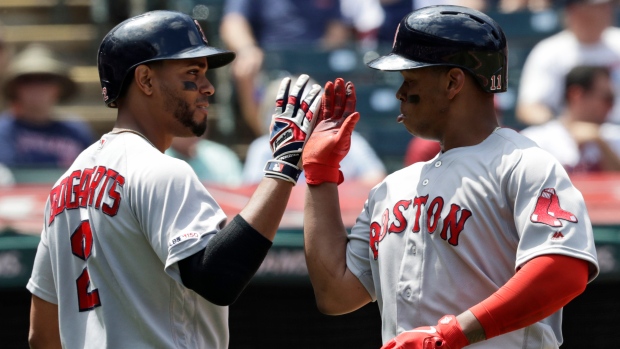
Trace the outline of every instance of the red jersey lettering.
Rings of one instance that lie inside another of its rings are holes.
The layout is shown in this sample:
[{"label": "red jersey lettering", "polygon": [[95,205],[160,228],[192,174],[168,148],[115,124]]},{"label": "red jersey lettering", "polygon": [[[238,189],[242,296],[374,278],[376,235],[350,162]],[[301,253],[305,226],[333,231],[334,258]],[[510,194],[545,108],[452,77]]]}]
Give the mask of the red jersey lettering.
[{"label": "red jersey lettering", "polygon": [[[95,209],[100,209],[106,214],[110,216],[115,216],[118,211],[122,197],[119,187],[123,187],[125,183],[125,177],[119,174],[117,171],[103,167],[96,167],[80,170],[75,170],[68,176],[62,179],[59,184],[52,189],[49,194],[50,210],[50,215],[48,219],[48,225],[52,224],[56,216],[62,213],[67,209],[74,209],[81,207],[93,206],[93,201],[95,204]],[[96,200],[93,199],[97,196]]]},{"label": "red jersey lettering", "polygon": [[[443,228],[440,235],[442,239],[447,240],[452,246],[457,246],[460,233],[461,233],[468,218],[470,218],[472,214],[470,210],[464,209],[461,210],[460,206],[452,203],[451,209],[448,215],[444,220],[443,224]],[[447,238],[447,234],[448,228],[450,231],[450,239]],[[457,214],[461,211],[460,218],[457,219]]]}]

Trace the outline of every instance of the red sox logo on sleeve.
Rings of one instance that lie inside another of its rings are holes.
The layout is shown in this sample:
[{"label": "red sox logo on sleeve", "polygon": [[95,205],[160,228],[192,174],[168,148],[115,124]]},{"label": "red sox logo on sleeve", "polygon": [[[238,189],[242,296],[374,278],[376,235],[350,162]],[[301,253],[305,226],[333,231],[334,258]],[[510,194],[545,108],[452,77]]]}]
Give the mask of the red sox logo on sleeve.
[{"label": "red sox logo on sleeve", "polygon": [[544,188],[538,198],[534,211],[530,217],[530,220],[534,223],[540,223],[548,225],[552,227],[563,227],[561,220],[575,223],[579,221],[574,214],[561,208],[558,196],[554,188]]}]

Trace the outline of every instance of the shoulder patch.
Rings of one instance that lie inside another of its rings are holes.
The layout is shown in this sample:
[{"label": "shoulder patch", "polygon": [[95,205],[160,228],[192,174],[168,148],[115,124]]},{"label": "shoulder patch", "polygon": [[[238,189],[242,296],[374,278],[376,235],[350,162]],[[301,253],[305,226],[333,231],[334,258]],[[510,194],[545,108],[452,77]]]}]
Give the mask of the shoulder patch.
[{"label": "shoulder patch", "polygon": [[560,220],[576,223],[578,221],[574,214],[561,208],[558,196],[554,188],[544,188],[538,198],[536,205],[530,219],[534,223],[540,223],[555,227],[562,227],[563,225]]}]

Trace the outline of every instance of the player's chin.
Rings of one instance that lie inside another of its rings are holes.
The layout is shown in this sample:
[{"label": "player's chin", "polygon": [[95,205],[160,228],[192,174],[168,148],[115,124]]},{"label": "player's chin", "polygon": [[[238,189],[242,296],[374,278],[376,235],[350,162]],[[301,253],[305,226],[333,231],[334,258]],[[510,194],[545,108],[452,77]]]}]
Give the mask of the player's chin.
[{"label": "player's chin", "polygon": [[409,133],[417,137],[426,138],[430,137],[429,136],[429,130],[428,125],[418,122],[414,122],[417,120],[413,120],[410,118],[406,119],[402,122],[402,123]]},{"label": "player's chin", "polygon": [[207,122],[206,117],[202,122],[198,122],[193,124],[190,128],[192,134],[199,137],[205,134],[205,133],[207,129]]}]

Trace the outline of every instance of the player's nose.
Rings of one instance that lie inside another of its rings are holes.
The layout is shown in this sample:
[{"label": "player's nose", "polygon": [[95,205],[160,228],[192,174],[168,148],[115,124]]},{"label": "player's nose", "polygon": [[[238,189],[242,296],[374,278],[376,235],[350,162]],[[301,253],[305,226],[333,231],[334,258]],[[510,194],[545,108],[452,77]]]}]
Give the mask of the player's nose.
[{"label": "player's nose", "polygon": [[201,94],[212,95],[214,94],[215,90],[214,86],[213,86],[209,80],[205,77],[199,87],[199,91]]},{"label": "player's nose", "polygon": [[397,99],[401,101],[402,102],[404,102],[406,98],[406,94],[404,90],[403,86],[402,84],[398,90],[397,90],[395,95]]}]

